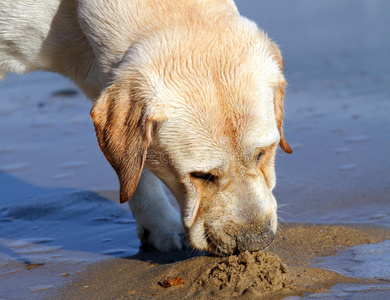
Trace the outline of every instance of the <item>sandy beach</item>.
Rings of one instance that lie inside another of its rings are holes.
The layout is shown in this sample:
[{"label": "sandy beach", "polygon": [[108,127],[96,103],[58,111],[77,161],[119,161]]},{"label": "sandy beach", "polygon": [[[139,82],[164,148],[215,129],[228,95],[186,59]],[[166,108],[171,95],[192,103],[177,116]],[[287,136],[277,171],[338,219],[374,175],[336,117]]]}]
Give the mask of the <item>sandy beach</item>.
[{"label": "sandy beach", "polygon": [[[363,226],[340,226],[296,224],[286,224],[286,228],[278,236],[271,249],[254,253],[244,252],[236,256],[220,257],[199,254],[192,251],[183,251],[166,254],[145,250],[132,257],[121,259],[114,259],[93,265],[59,290],[49,294],[48,298],[73,299],[236,299],[280,299],[290,296],[303,296],[315,293],[327,293],[331,286],[346,284],[350,287],[361,286],[371,286],[370,295],[361,290],[359,297],[375,299],[385,299],[389,292],[389,287],[383,291],[383,279],[360,279],[316,267],[312,262],[314,258],[332,255],[343,249],[359,244],[371,244],[390,239],[389,229]],[[166,287],[161,287],[161,281],[178,277],[182,278],[182,284]],[[352,296],[343,286],[333,292],[332,296],[348,298]]]},{"label": "sandy beach", "polygon": [[[141,246],[136,236],[134,219],[127,204],[119,204],[117,178],[98,147],[89,111],[92,105],[69,80],[55,74],[40,72],[23,75],[9,75],[0,86],[0,299],[219,299],[227,297],[249,299],[295,299],[306,298],[335,299],[389,299],[390,292],[390,162],[388,158],[390,121],[390,37],[388,33],[390,2],[383,0],[260,1],[238,0],[237,5],[242,14],[256,21],[281,48],[285,61],[285,74],[289,85],[286,96],[285,135],[294,151],[291,156],[278,151],[276,164],[277,186],[274,192],[278,202],[279,229],[275,241],[265,252],[247,253],[229,257],[215,257],[191,249],[165,254]],[[162,287],[158,282],[180,277],[184,283],[167,288]]]}]

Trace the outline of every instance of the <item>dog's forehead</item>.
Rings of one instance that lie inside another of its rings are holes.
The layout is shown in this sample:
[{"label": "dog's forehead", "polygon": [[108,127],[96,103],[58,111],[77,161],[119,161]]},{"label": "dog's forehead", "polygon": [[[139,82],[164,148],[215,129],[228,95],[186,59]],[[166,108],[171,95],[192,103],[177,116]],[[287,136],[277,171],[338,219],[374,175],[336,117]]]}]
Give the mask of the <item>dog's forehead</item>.
[{"label": "dog's forehead", "polygon": [[186,105],[177,105],[168,120],[163,123],[159,132],[159,139],[171,156],[178,161],[177,165],[182,165],[184,172],[195,170],[209,170],[225,165],[227,160],[233,157],[253,155],[257,148],[269,146],[279,140],[279,134],[276,123],[274,109],[272,88],[264,84],[254,87],[246,93],[242,91],[237,92],[238,87],[227,89],[223,92],[215,87],[210,86],[201,93],[197,94],[199,98],[186,102]]},{"label": "dog's forehead", "polygon": [[266,35],[260,35],[251,42],[244,44],[235,44],[236,48],[228,49],[214,44],[214,52],[204,46],[200,46],[193,52],[183,49],[174,56],[168,56],[161,60],[161,65],[148,70],[144,75],[147,79],[148,87],[153,95],[150,107],[157,112],[161,111],[166,117],[160,128],[158,135],[160,142],[171,156],[186,162],[189,167],[195,163],[205,168],[220,165],[232,151],[239,152],[250,152],[254,148],[267,146],[279,140],[279,134],[276,123],[274,103],[273,101],[275,89],[283,79],[283,74],[274,58],[270,43]]},{"label": "dog's forehead", "polygon": [[226,68],[207,75],[199,74],[196,79],[177,83],[177,88],[171,88],[170,92],[175,94],[177,98],[169,102],[170,119],[175,120],[181,120],[181,127],[204,136],[206,132],[213,140],[230,139],[232,144],[238,143],[242,146],[250,144],[254,141],[266,136],[273,135],[278,132],[276,124],[274,101],[275,83],[280,80],[279,70],[274,62],[270,60],[263,65],[263,69],[253,68],[255,64],[228,74]]},{"label": "dog's forehead", "polygon": [[249,21],[243,23],[240,19],[240,30],[236,28],[221,28],[216,32],[212,29],[196,31],[192,30],[181,34],[186,36],[175,34],[164,39],[156,38],[160,47],[153,49],[136,48],[134,61],[138,61],[137,72],[139,72],[145,83],[145,88],[153,99],[154,107],[158,106],[167,113],[174,112],[182,105],[193,105],[196,101],[200,102],[223,98],[234,106],[241,101],[261,96],[266,88],[275,88],[283,79],[283,75],[276,60],[274,51],[275,47],[264,33],[258,30],[256,26]]}]

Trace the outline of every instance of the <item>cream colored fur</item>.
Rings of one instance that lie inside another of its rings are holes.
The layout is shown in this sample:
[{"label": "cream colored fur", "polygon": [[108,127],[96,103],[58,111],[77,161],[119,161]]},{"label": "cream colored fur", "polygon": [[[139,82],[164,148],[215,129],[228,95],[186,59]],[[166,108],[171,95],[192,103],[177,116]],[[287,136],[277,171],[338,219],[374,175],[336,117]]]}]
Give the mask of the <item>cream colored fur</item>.
[{"label": "cream colored fur", "polygon": [[[121,202],[128,201],[137,222],[139,238],[164,252],[182,248],[180,235],[185,232],[189,242],[195,248],[226,254],[236,251],[261,249],[269,245],[277,228],[276,201],[272,193],[275,183],[274,159],[278,143],[287,152],[292,152],[283,136],[282,124],[284,87],[283,62],[279,49],[254,23],[239,15],[234,3],[229,0],[157,0],[41,0],[2,0],[0,4],[0,80],[9,72],[22,73],[37,70],[57,72],[72,79],[90,99],[96,101],[91,113],[100,147],[117,173],[121,186]],[[165,182],[180,204],[181,216],[171,206],[162,188],[161,181]]]}]

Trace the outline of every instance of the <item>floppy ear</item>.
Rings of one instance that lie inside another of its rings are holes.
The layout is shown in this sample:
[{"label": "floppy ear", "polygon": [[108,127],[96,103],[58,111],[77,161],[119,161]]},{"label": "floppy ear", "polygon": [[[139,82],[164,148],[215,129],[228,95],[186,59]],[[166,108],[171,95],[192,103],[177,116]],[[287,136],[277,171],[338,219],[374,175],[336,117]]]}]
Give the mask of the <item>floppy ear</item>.
[{"label": "floppy ear", "polygon": [[[279,84],[275,91],[274,97],[274,101],[275,113],[277,125],[280,135],[280,147],[287,153],[291,153],[293,152],[286,140],[284,136],[283,129],[283,115],[284,111],[283,106],[284,93],[286,84],[286,81],[283,79]],[[278,47],[275,43],[271,42],[272,49],[274,57],[279,66],[279,67],[283,72],[284,64],[280,49]]]},{"label": "floppy ear", "polygon": [[119,84],[115,84],[105,89],[94,105],[91,111],[91,117],[94,123],[97,137],[100,148],[116,172],[120,182],[120,202],[124,203],[131,197],[137,186],[143,167],[148,146],[150,142],[151,128],[151,122],[146,115],[146,108],[143,102],[130,87],[123,87]]}]

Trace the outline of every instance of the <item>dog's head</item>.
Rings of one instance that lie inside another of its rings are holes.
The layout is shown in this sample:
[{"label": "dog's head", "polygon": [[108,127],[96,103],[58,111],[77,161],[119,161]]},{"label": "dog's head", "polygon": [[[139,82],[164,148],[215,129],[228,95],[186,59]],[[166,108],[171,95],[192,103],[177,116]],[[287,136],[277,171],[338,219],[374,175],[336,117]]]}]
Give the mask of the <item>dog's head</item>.
[{"label": "dog's head", "polygon": [[275,185],[274,159],[279,144],[286,153],[292,152],[284,137],[282,126],[284,89],[286,84],[283,74],[283,61],[278,47],[250,23],[243,31],[234,34],[227,28],[218,28],[212,33],[199,30],[180,35],[174,30],[161,38],[161,33],[148,39],[132,45],[117,71],[114,83],[103,92],[91,111],[100,147],[119,176],[121,202],[127,201],[135,190],[143,168],[147,167],[169,187],[179,202],[183,222],[190,244],[198,249],[219,253],[229,254],[235,251],[263,249],[272,242],[277,226],[277,206],[272,191]]}]

